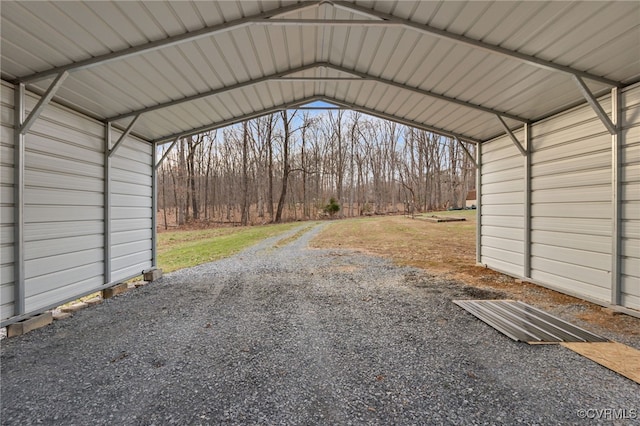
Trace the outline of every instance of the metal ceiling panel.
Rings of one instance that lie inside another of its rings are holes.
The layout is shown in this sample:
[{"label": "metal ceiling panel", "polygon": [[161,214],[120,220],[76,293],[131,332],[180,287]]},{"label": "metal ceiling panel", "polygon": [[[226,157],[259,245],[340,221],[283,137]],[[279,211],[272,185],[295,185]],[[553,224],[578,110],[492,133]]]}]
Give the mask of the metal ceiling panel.
[{"label": "metal ceiling panel", "polygon": [[[102,1],[100,2],[87,2],[86,6],[94,11],[94,13],[110,26],[114,35],[128,35],[124,39],[129,46],[142,44],[152,40],[157,40],[169,36],[157,22],[150,13],[144,2],[130,2],[124,1],[112,3]],[[109,45],[111,50],[116,50],[116,46]],[[104,34],[104,38],[110,35]]]},{"label": "metal ceiling panel", "polygon": [[[318,2],[270,1],[59,2],[4,2],[0,13],[2,37],[1,56],[3,78],[12,80],[64,66],[71,71],[55,99],[100,119],[108,119],[150,107],[173,104],[186,98],[192,101],[143,114],[134,132],[150,140],[204,126],[217,120],[225,121],[307,98],[332,98],[388,115],[394,115],[482,140],[501,134],[501,126],[487,109],[533,120],[583,101],[570,72],[591,72],[595,77],[584,81],[595,94],[611,87],[596,81],[601,75],[625,85],[640,79],[640,4],[636,2],[503,2],[337,1]],[[295,75],[319,80],[266,80],[285,71],[315,64],[320,67]],[[367,81],[353,81],[353,75],[323,67],[324,63],[356,71],[357,75],[368,77]],[[29,88],[44,93],[51,78],[29,82]],[[459,103],[478,104],[484,112]],[[507,119],[508,126],[518,127],[520,122]],[[221,92],[205,99],[200,96],[213,91]],[[110,62],[93,64],[103,55]],[[342,76],[350,79],[343,81],[326,80]]]},{"label": "metal ceiling panel", "polygon": [[[75,57],[83,55],[83,51],[67,38],[50,28],[50,33],[45,38],[40,31],[32,31],[47,26],[42,20],[25,9],[23,2],[3,2],[1,12],[2,23],[0,27],[2,38],[2,71],[15,75],[21,75],[5,65],[5,57],[13,58],[13,62],[23,63],[33,70],[37,71],[72,62]],[[23,53],[5,51],[10,45],[20,49]],[[63,50],[61,46],[67,46]]]}]

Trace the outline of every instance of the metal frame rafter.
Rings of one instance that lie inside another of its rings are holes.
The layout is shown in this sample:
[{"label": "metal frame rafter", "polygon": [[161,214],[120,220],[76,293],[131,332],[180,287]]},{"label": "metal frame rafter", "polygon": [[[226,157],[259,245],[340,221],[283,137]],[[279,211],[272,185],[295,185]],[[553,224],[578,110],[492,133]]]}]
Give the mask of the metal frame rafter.
[{"label": "metal frame rafter", "polygon": [[147,113],[174,106],[180,104],[218,95],[224,93],[250,86],[264,82],[281,79],[280,78],[294,73],[301,72],[321,66],[317,63],[307,65],[295,68],[238,83],[233,85],[214,89],[209,91],[196,94],[179,99],[173,100],[133,111],[109,118],[105,121],[118,121],[122,119]]},{"label": "metal frame rafter", "polygon": [[286,109],[292,109],[305,104],[317,101],[322,101],[336,105],[336,106],[357,111],[379,118],[387,120],[444,136],[458,139],[467,142],[475,144],[483,143],[482,141],[454,132],[406,119],[394,116],[365,107],[359,106],[327,96],[319,95],[315,95],[299,100],[243,115],[187,131],[176,133],[172,135],[156,139],[153,143],[158,144],[165,143],[179,138],[191,136],[200,133],[224,127],[248,120],[257,118]]},{"label": "metal frame rafter", "polygon": [[504,129],[506,133],[511,139],[514,144],[518,149],[523,156],[527,156],[527,152],[523,146],[523,145],[518,139],[513,132],[505,122],[500,115],[496,115],[496,117]]},{"label": "metal frame rafter", "polygon": [[573,78],[577,85],[581,93],[587,102],[592,108],[598,117],[600,119],[611,135],[614,135],[618,132],[617,127],[601,106],[597,99],[590,90],[583,80],[583,79],[576,75],[574,75]]},{"label": "metal frame rafter", "polygon": [[[365,14],[379,18],[387,25],[399,25],[426,34],[453,41],[496,54],[520,61],[539,68],[561,72],[573,76],[577,76],[599,82],[612,87],[619,87],[622,83],[607,78],[576,69],[547,60],[495,45],[427,25],[396,17],[396,16],[370,9],[344,1],[332,1],[331,3],[335,6],[348,11],[361,14]],[[381,21],[363,21],[370,22],[372,26],[377,22],[379,26]]]},{"label": "metal frame rafter", "polygon": [[[138,116],[145,113],[159,110],[195,100],[214,96],[264,82],[277,81],[359,81],[370,81],[392,86],[421,95],[461,106],[523,123],[530,122],[526,119],[503,111],[499,111],[483,106],[411,86],[407,86],[397,82],[374,76],[341,66],[326,62],[314,62],[314,63],[239,83],[231,86],[224,87],[159,104],[111,117],[105,120],[115,122],[133,116]],[[287,77],[289,75],[322,67],[354,76],[352,77]]]},{"label": "metal frame rafter", "polygon": [[395,81],[373,76],[366,73],[329,63],[323,63],[323,66],[338,71],[348,73],[369,80],[381,83],[419,94],[425,96],[440,100],[483,112],[496,115],[516,121],[525,123],[530,121],[527,119],[507,112],[495,110],[491,108],[454,98],[416,87],[403,84]]},{"label": "metal frame rafter", "polygon": [[136,114],[119,138],[113,147],[109,147],[108,154],[109,158],[110,157],[115,154],[115,153],[124,141],[130,134],[132,132],[133,128],[140,117],[140,114]]},{"label": "metal frame rafter", "polygon": [[275,16],[280,16],[305,9],[320,4],[320,0],[311,2],[299,3],[271,10],[252,16],[246,17],[174,36],[102,55],[97,56],[62,66],[56,67],[19,78],[17,82],[28,84],[65,72],[72,72],[90,68],[137,55],[150,52],[205,37],[211,36],[258,23]]},{"label": "metal frame rafter", "polygon": [[[180,137],[176,137],[170,145],[165,151],[159,160],[154,165],[155,169],[158,169],[162,164],[170,152],[177,143]],[[154,149],[157,145],[156,142],[155,144],[154,142]],[[161,144],[163,143],[158,143]]]},{"label": "metal frame rafter", "polygon": [[323,100],[321,96],[313,96],[301,100],[297,100],[260,111],[255,111],[241,116],[235,117],[186,131],[176,133],[165,137],[161,137],[153,141],[154,144],[161,144],[172,140],[190,136],[228,126],[248,120],[257,118],[286,109],[294,108],[299,105],[303,105],[307,103],[319,100]]},{"label": "metal frame rafter", "polygon": [[482,141],[455,132],[429,125],[426,125],[412,120],[394,116],[366,107],[361,106],[338,100],[334,98],[324,96],[321,100],[343,106],[352,110],[361,112],[375,117],[394,122],[441,135],[447,137],[456,138],[463,141],[475,144],[480,144]]},{"label": "metal frame rafter", "polygon": [[460,146],[463,150],[465,154],[476,168],[478,167],[478,164],[476,160],[472,154],[471,156],[471,154],[467,148],[461,140],[457,138],[455,138],[456,141]]}]

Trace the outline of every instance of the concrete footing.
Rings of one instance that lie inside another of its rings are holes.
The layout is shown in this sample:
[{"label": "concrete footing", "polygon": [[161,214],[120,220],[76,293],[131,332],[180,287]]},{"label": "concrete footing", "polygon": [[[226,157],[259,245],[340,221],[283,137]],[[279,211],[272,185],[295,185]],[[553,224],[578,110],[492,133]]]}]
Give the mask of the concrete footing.
[{"label": "concrete footing", "polygon": [[89,305],[88,304],[83,302],[78,302],[65,307],[61,309],[63,311],[61,312],[73,313],[85,308]]},{"label": "concrete footing", "polygon": [[146,281],[150,282],[155,281],[163,277],[162,269],[156,268],[152,268],[154,269],[150,269],[143,271],[143,279]]},{"label": "concrete footing", "polygon": [[104,299],[108,299],[125,292],[129,289],[127,283],[121,283],[112,287],[102,290],[102,298]]}]

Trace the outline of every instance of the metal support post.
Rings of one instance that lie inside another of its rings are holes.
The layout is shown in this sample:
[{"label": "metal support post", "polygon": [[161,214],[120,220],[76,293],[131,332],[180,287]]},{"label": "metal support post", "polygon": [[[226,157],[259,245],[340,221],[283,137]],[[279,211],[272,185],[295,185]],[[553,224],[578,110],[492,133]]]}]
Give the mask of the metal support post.
[{"label": "metal support post", "polygon": [[48,104],[61,86],[69,74],[65,71],[62,71],[55,79],[30,113],[29,115],[19,128],[19,130],[22,134],[26,134],[44,109]]},{"label": "metal support post", "polygon": [[113,148],[109,149],[108,156],[110,157],[114,154],[129,135],[131,132],[134,126],[140,117],[140,114],[139,114],[135,116],[134,117],[120,137],[117,141]]},{"label": "metal support post", "polygon": [[461,147],[468,158],[469,158],[476,168],[478,168],[478,164],[476,160],[471,154],[468,150],[467,148],[460,139],[456,137],[455,139]]},{"label": "metal support post", "polygon": [[587,101],[607,129],[611,135],[616,135],[617,131],[617,127],[614,123],[605,112],[600,104],[580,77],[574,74],[573,78],[586,101]]},{"label": "metal support post", "polygon": [[500,122],[508,136],[509,136],[515,145],[523,156],[526,156],[526,152],[522,145],[513,132],[507,125],[503,119],[500,115],[496,114],[496,116],[499,122]]},{"label": "metal support post", "polygon": [[111,283],[111,159],[110,155],[111,149],[111,122],[107,122],[105,125],[105,133],[104,138],[105,142],[104,147],[104,278],[105,284]]},{"label": "metal support post", "polygon": [[157,148],[158,148],[156,144],[152,144],[152,161],[151,165],[152,179],[152,269],[157,267],[157,195]]},{"label": "metal support post", "polygon": [[26,135],[35,122],[61,86],[68,75],[66,71],[59,73],[27,117],[25,111],[25,83],[17,83],[14,88],[14,317],[25,313],[26,298],[25,283],[24,229],[25,225],[24,208],[25,173],[25,143]]},{"label": "metal support post", "polygon": [[531,130],[531,125],[527,123],[524,127],[525,147],[526,151],[524,168],[525,166],[524,181],[524,215],[523,258],[523,277],[527,278],[531,278],[531,157],[532,153]]},{"label": "metal support post", "polygon": [[622,184],[621,180],[622,158],[621,152],[622,148],[622,97],[619,88],[613,88],[611,92],[612,110],[612,122],[615,126],[616,131],[612,136],[612,191],[613,195],[612,200],[612,249],[611,258],[612,262],[611,269],[611,303],[618,306],[622,303],[621,296],[621,267],[622,239],[621,235],[622,229]]},{"label": "metal support post", "polygon": [[482,233],[482,144],[476,144],[476,162],[477,166],[476,171],[476,263],[481,264],[482,262],[482,239],[481,241]]},{"label": "metal support post", "polygon": [[25,274],[24,251],[24,196],[25,178],[24,174],[25,168],[25,135],[21,130],[24,121],[25,111],[25,84],[17,84],[14,88],[14,316],[17,316],[25,313],[25,283],[24,278]]},{"label": "metal support post", "polygon": [[[179,139],[179,137],[174,139],[174,140],[168,148],[163,154],[161,158],[156,162],[154,168],[156,169],[160,167],[170,152],[177,143]],[[157,144],[153,144],[156,146],[157,148]]]}]

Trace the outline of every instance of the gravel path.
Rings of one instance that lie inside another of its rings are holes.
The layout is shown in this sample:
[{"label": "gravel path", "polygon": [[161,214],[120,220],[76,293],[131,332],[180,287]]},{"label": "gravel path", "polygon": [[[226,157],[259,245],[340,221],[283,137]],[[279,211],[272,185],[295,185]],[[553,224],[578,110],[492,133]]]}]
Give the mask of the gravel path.
[{"label": "gravel path", "polygon": [[564,348],[553,345],[534,346],[513,342],[450,302],[457,298],[495,297],[451,281],[442,281],[416,269],[395,267],[387,261],[347,251],[306,249],[308,241],[322,228],[322,224],[283,248],[273,246],[281,237],[271,239],[232,258],[169,274],[159,281],[80,312],[49,327],[2,342],[2,424],[124,425],[181,424],[347,425],[352,424],[624,424],[629,421],[583,420],[579,410],[620,409],[630,418],[640,411],[640,386]]}]

